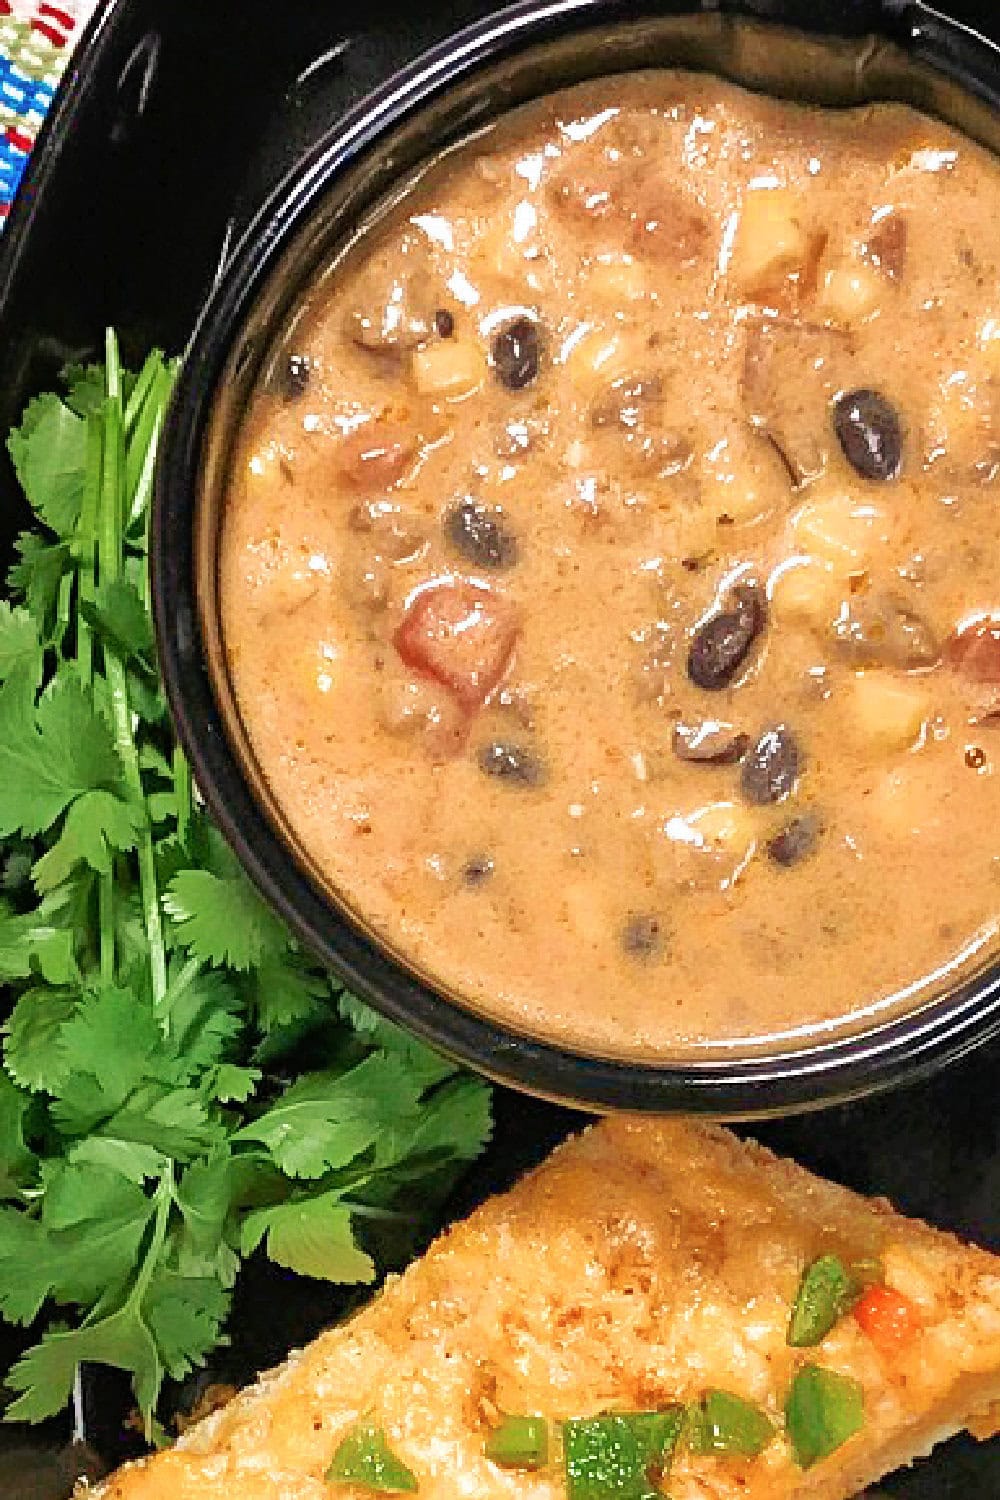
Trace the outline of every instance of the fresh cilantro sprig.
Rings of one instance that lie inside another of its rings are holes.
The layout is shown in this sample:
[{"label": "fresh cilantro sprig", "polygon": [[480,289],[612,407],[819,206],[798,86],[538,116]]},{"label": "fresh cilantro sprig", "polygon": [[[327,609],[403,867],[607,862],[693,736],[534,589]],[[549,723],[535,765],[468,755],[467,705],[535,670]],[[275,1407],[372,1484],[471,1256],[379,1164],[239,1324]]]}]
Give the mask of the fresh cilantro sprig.
[{"label": "fresh cilantro sprig", "polygon": [[149,1428],[165,1378],[181,1379],[221,1342],[241,1259],[260,1250],[291,1271],[352,1285],[374,1281],[378,1244],[420,1235],[461,1166],[480,1152],[490,1132],[489,1091],[372,1013],[312,963],[257,895],[201,806],[185,758],[172,737],[155,661],[146,562],[150,500],[157,447],[175,369],[156,352],[135,376],[122,368],[114,334],[108,334],[104,366],[68,370],[63,391],[33,400],[7,446],[37,523],[18,538],[8,601],[0,602],[0,980],[6,999],[0,1094],[0,1313],[11,1322],[39,1327],[40,1338],[6,1375],[9,1419],[42,1420],[66,1404],[81,1361],[126,1369]]}]

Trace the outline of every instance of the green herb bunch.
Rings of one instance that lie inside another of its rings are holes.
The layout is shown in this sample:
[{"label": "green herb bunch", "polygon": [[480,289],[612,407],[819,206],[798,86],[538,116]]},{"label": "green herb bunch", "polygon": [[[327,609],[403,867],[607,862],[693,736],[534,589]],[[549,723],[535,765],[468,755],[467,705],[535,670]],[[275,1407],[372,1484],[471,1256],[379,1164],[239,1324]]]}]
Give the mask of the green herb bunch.
[{"label": "green herb bunch", "polygon": [[200,806],[185,758],[172,736],[154,657],[146,560],[150,500],[157,447],[175,370],[156,352],[135,376],[122,369],[115,337],[108,334],[104,367],[70,369],[63,393],[36,398],[8,442],[15,469],[39,524],[21,534],[0,621],[0,981],[7,995],[0,1096],[0,1309],[6,1320],[38,1327],[39,1339],[7,1374],[9,1419],[43,1420],[67,1403],[80,1362],[95,1361],[127,1370],[148,1429],[166,1377],[181,1379],[203,1361],[222,1336],[241,1259],[261,1248],[278,1264],[305,1275],[355,1285],[376,1279],[373,1251],[391,1234],[421,1233],[462,1164],[478,1155],[490,1131],[489,1090],[376,1017],[307,958],[253,889]]}]

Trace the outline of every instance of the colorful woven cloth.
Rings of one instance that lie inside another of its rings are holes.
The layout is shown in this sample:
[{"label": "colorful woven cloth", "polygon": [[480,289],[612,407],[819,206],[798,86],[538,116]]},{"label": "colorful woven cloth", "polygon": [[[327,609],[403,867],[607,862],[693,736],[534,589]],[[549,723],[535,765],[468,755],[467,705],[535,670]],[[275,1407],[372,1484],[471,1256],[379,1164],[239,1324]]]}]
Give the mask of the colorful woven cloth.
[{"label": "colorful woven cloth", "polygon": [[59,0],[59,4],[43,0],[0,0],[0,230],[5,222],[31,150],[77,39],[101,0]]}]

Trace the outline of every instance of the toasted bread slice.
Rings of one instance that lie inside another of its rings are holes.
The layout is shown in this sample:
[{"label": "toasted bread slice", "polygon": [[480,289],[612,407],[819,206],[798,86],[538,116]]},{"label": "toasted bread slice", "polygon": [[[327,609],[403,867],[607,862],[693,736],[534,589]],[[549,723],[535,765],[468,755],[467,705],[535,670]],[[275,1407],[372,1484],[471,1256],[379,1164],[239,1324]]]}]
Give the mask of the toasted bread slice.
[{"label": "toasted bread slice", "polygon": [[[349,1322],[323,1335],[276,1372],[186,1433],[174,1449],[121,1471],[95,1492],[103,1500],[327,1500],[339,1490],[353,1500],[365,1491],[326,1483],[324,1476],[341,1441],[359,1420],[377,1426],[416,1479],[424,1500],[493,1500],[513,1495],[558,1500],[568,1492],[558,1457],[538,1473],[502,1469],[486,1458],[483,1445],[503,1414],[540,1413],[555,1422],[613,1411],[645,1411],[699,1401],[715,1387],[756,1403],[774,1422],[775,1436],[757,1457],[705,1456],[681,1438],[665,1485],[672,1500],[843,1500],[971,1423],[982,1437],[1000,1426],[1000,1329],[1000,1260],[824,1181],[717,1126],[619,1119],[602,1123],[562,1146],[537,1170],[442,1236],[426,1255]],[[876,1278],[909,1313],[904,1328],[865,1328],[856,1311],[844,1313],[817,1348],[794,1349],[787,1342],[789,1319],[804,1268],[823,1254],[877,1267]],[[795,1371],[808,1361],[852,1378],[863,1388],[864,1425],[831,1454],[805,1469],[796,1462],[785,1423],[784,1404]]]}]

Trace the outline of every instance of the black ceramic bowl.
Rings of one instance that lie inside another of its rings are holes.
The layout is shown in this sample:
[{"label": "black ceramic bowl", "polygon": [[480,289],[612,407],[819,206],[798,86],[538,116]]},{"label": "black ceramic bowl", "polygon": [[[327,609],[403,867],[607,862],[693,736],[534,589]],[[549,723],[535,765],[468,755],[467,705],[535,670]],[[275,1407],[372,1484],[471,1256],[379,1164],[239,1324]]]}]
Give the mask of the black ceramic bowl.
[{"label": "black ceramic bowl", "polygon": [[220,521],[232,443],[249,394],[300,291],[393,185],[422,162],[511,107],[566,84],[607,72],[668,65],[706,70],[772,93],[834,106],[900,99],[949,121],[995,149],[1000,149],[1000,51],[992,43],[921,5],[892,0],[825,5],[794,0],[637,4],[622,0],[527,0],[459,33],[397,74],[338,123],[267,204],[215,286],[198,325],[168,423],[158,480],[153,545],[153,581],[160,652],[175,721],[208,805],[258,887],[304,941],[353,989],[432,1044],[494,1077],[543,1096],[602,1109],[700,1112],[733,1119],[786,1113],[856,1097],[928,1073],[1000,1032],[1000,967],[995,963],[909,1014],[855,1035],[791,1051],[657,1064],[583,1055],[494,1024],[406,968],[332,895],[294,842],[250,750],[226,675],[218,616],[216,562]]}]

